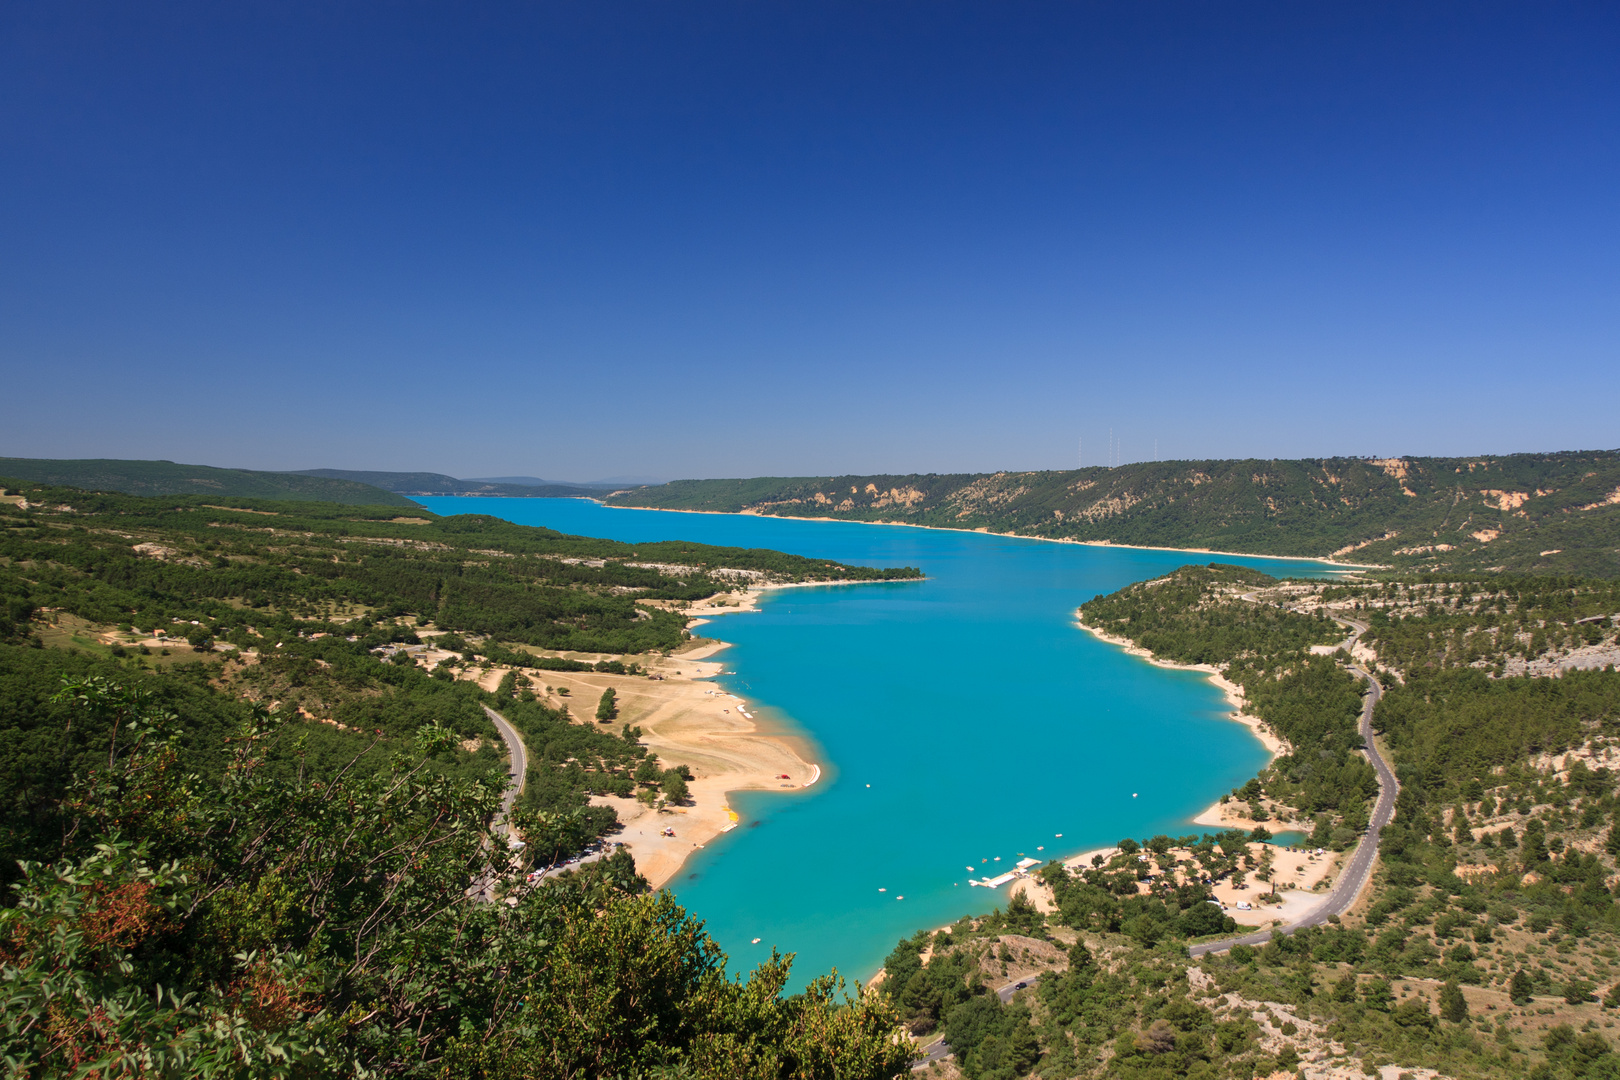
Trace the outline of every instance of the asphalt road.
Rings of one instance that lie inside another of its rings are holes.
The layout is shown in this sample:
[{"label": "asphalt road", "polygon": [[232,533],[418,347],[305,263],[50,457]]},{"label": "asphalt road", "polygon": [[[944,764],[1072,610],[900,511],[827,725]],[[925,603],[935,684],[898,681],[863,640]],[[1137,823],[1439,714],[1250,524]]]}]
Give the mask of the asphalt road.
[{"label": "asphalt road", "polygon": [[[483,706],[485,712],[508,747],[509,755],[509,768],[511,780],[501,802],[501,830],[505,832],[510,840],[512,831],[510,815],[516,799],[522,790],[527,770],[527,758],[526,749],[522,739],[515,729],[498,713],[487,706]],[[486,873],[475,880],[468,890],[469,895],[487,902],[494,902],[496,879]]]},{"label": "asphalt road", "polygon": [[[1360,732],[1364,740],[1366,752],[1377,773],[1379,791],[1366,834],[1340,875],[1325,904],[1298,922],[1288,926],[1190,947],[1189,954],[1194,957],[1213,952],[1223,952],[1238,944],[1259,945],[1268,941],[1276,934],[1289,934],[1303,928],[1321,925],[1334,915],[1342,915],[1352,907],[1369,880],[1377,857],[1380,831],[1393,817],[1398,784],[1392,771],[1376,748],[1371,725],[1373,711],[1381,695],[1381,687],[1371,673],[1353,664],[1350,670],[1364,678],[1368,683],[1360,720]],[[1347,652],[1368,626],[1352,620],[1337,620],[1353,630],[1343,645]]]},{"label": "asphalt road", "polygon": [[[913,1065],[913,1071],[923,1068],[950,1055],[953,1051],[944,1038],[940,1037],[923,1048],[924,1057]],[[1041,976],[1038,972],[1000,988],[996,992],[999,999],[1005,1004],[1021,989],[1034,986]]]},{"label": "asphalt road", "polygon": [[506,828],[510,830],[509,816],[516,799],[523,789],[527,768],[526,748],[520,736],[504,717],[487,705],[483,709],[508,747],[510,772],[512,781],[502,801],[501,812],[503,818],[508,819]]}]

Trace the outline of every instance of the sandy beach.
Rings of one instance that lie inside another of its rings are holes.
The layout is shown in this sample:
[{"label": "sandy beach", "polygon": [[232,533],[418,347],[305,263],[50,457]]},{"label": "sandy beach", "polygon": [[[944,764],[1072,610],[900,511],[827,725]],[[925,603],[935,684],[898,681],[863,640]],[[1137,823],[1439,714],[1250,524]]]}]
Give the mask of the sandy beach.
[{"label": "sandy beach", "polygon": [[[643,729],[642,742],[666,767],[685,764],[693,772],[688,803],[656,811],[630,798],[592,796],[591,803],[615,807],[624,830],[610,837],[630,848],[639,870],[656,889],[672,881],[687,857],[730,829],[750,825],[731,809],[729,793],[741,790],[801,791],[815,786],[825,774],[818,753],[808,737],[788,729],[774,729],[755,703],[727,692],[711,681],[725,667],[719,658],[728,644],[699,638],[668,656],[611,657],[604,654],[564,653],[568,658],[588,662],[610,659],[634,660],[647,670],[636,676],[530,669],[525,672],[550,706],[568,707],[579,722],[590,722],[597,701],[608,686],[615,690],[619,715],[610,726],[615,733],[626,724]],[[694,630],[721,616],[756,612],[762,594],[769,589],[864,584],[840,581],[750,587],[746,592],[721,594],[680,609]],[[509,668],[498,666],[462,674],[494,690]],[[424,658],[432,664],[442,657],[431,649]]]},{"label": "sandy beach", "polygon": [[[1253,866],[1259,866],[1267,853],[1271,856],[1276,895],[1271,898],[1271,885],[1256,879],[1251,871],[1243,888],[1237,888],[1229,876],[1210,887],[1213,896],[1236,922],[1247,927],[1264,927],[1279,919],[1291,924],[1311,914],[1327,901],[1344,854],[1331,852],[1317,853],[1308,849],[1292,850],[1251,842],[1247,847]],[[1051,888],[1034,876],[1011,883],[1007,896],[1023,895],[1043,913],[1055,910]],[[1154,873],[1171,875],[1176,882],[1185,882],[1186,875],[1176,862],[1189,860],[1191,854],[1186,848],[1172,847],[1163,860],[1144,852]],[[1118,854],[1118,847],[1092,849],[1063,861],[1071,872],[1090,869],[1092,856],[1101,855],[1106,862]],[[1150,891],[1149,883],[1142,882],[1138,890],[1144,894]],[[1240,910],[1238,904],[1250,904],[1250,910]]]}]

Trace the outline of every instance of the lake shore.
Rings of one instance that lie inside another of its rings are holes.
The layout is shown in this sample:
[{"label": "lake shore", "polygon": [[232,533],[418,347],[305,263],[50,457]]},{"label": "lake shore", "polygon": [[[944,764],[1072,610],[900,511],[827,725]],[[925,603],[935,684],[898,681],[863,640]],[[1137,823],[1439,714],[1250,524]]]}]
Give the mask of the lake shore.
[{"label": "lake shore", "polygon": [[[1269,754],[1268,765],[1278,757],[1292,751],[1292,747],[1262,720],[1245,712],[1245,695],[1242,688],[1225,677],[1219,669],[1210,664],[1184,664],[1162,659],[1128,639],[1108,634],[1084,622],[1077,609],[1075,613],[1075,625],[1103,641],[1159,667],[1203,673],[1223,694],[1231,708],[1230,719],[1247,727]],[[1263,824],[1269,829],[1311,829],[1309,822],[1274,819],[1262,822],[1253,819],[1247,814],[1248,805],[1222,798],[1191,819],[1191,823],[1224,830],[1237,828],[1249,831]]]},{"label": "lake shore", "polygon": [[[601,795],[589,798],[594,805],[613,806],[624,828],[611,838],[629,848],[639,871],[655,889],[670,884],[691,855],[733,828],[749,826],[731,807],[731,794],[738,791],[801,791],[813,787],[829,774],[822,753],[805,734],[761,717],[758,706],[712,683],[725,669],[718,657],[730,644],[700,637],[672,655],[639,658],[647,674],[633,676],[531,669],[526,672],[551,706],[588,710],[608,686],[615,690],[618,709],[615,730],[626,724],[642,728],[642,741],[665,767],[687,765],[694,775],[686,804],[658,811],[630,798]],[[721,594],[677,609],[688,618],[688,630],[704,626],[716,617],[756,612],[765,593],[781,589],[884,583],[840,580],[750,586],[745,592]],[[481,685],[493,690],[508,669],[496,666],[478,676]],[[593,654],[566,654],[586,662],[612,658]]]},{"label": "lake shore", "polygon": [[[1128,639],[1111,635],[1085,623],[1076,608],[1074,616],[1074,625],[1100,640],[1119,647],[1129,655],[1138,657],[1155,666],[1175,670],[1196,671],[1202,673],[1221,691],[1233,710],[1228,718],[1247,727],[1268,752],[1271,760],[1292,750],[1291,746],[1279,736],[1261,719],[1245,712],[1245,695],[1242,688],[1225,677],[1219,669],[1210,664],[1184,664],[1162,659]],[[1203,824],[1202,815],[1196,821]]]},{"label": "lake shore", "polygon": [[993,531],[987,528],[961,529],[944,526],[930,526],[907,522],[879,521],[864,521],[823,516],[774,514],[768,515],[746,509],[734,512],[646,507],[616,506],[590,499],[608,510],[623,509],[673,513],[771,518],[919,529],[932,531],[970,533],[1025,540],[1082,546],[1131,550],[1156,551],[1319,563],[1347,571],[1360,570],[1388,569],[1380,564],[1356,564],[1343,562],[1328,556],[1292,556],[1245,552],[1235,552],[1197,547],[1176,547],[1128,544],[1106,541],[1088,541],[1057,537],[1046,537]]},{"label": "lake shore", "polygon": [[[875,971],[898,939],[1008,901],[1008,891],[969,890],[958,869],[992,855],[1072,858],[1118,838],[1165,830],[1164,808],[1180,819],[1203,808],[1185,803],[1189,787],[1213,797],[1261,764],[1253,744],[1220,725],[1232,707],[1203,689],[1207,671],[1191,677],[1121,659],[1112,648],[1075,647],[1072,613],[1081,600],[1162,574],[1166,566],[1209,557],[971,540],[942,529],[902,532],[839,528],[732,513],[677,519],[654,513],[615,515],[584,499],[459,502],[424,500],[441,514],[484,510],[570,534],[611,537],[634,544],[675,536],[727,546],[777,548],[860,565],[922,565],[929,571],[928,588],[872,591],[798,586],[795,591],[722,593],[698,609],[672,598],[656,604],[705,637],[737,642],[728,653],[716,642],[688,642],[679,657],[626,657],[690,679],[693,653],[729,672],[717,681],[745,699],[746,717],[709,696],[714,678],[690,685],[714,718],[737,718],[733,729],[783,739],[807,765],[835,763],[837,775],[786,801],[732,792],[745,834],[718,835],[681,815],[643,814],[635,853],[655,877],[705,917],[709,931],[739,963],[751,963],[774,947],[799,955],[797,970]],[[1136,760],[1145,752],[1134,725],[1105,722],[1123,709],[1174,734],[1136,780],[1110,786],[1034,785],[1014,799],[955,799],[921,827],[901,829],[915,811],[940,795],[940,772],[926,755],[950,746],[971,750],[974,774],[1019,776],[1032,767],[1027,743],[997,737],[983,718],[1080,715],[1084,723],[1040,725],[1043,753],[1058,760]],[[988,624],[996,628],[997,655],[1018,660],[1017,694],[984,707],[963,700],[980,676],[964,664],[964,642],[980,641]],[[894,822],[904,840],[851,844],[873,823]],[[1326,564],[1270,570],[1331,579]],[[662,868],[652,866],[650,844],[662,844],[671,856]],[[584,720],[596,703],[576,690],[574,710]],[[614,685],[651,689],[664,683],[621,676]],[[682,758],[645,740],[668,763]],[[719,626],[723,614],[739,615],[736,626]],[[678,837],[660,840],[657,834],[672,824]],[[751,621],[744,612],[763,609],[768,617]],[[647,726],[626,708],[623,720]]]}]

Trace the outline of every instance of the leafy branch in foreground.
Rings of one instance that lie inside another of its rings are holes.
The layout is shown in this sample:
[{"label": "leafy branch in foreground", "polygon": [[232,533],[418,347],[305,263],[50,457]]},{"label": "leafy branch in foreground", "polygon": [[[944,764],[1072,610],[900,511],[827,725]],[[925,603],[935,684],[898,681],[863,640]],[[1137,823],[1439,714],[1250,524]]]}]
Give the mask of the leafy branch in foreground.
[{"label": "leafy branch in foreground", "polygon": [[[280,721],[261,710],[231,742],[230,762],[218,781],[180,772],[169,721],[147,717],[142,700],[110,682],[88,681],[69,686],[61,696],[80,710],[120,717],[106,764],[77,781],[62,811],[72,823],[54,860],[25,863],[13,904],[0,910],[0,1049],[16,1075],[591,1077],[664,1069],[688,1077],[895,1077],[910,1066],[911,1049],[893,1039],[895,1018],[882,1001],[840,994],[836,978],[817,979],[803,995],[783,997],[792,957],[774,956],[743,982],[726,978],[724,954],[668,893],[649,895],[624,854],[533,888],[523,883],[520,856],[490,833],[501,790],[497,782],[444,775],[428,765],[450,732],[428,728],[383,770],[344,769],[326,779],[266,770],[263,750]],[[482,899],[499,882],[505,903]]]}]

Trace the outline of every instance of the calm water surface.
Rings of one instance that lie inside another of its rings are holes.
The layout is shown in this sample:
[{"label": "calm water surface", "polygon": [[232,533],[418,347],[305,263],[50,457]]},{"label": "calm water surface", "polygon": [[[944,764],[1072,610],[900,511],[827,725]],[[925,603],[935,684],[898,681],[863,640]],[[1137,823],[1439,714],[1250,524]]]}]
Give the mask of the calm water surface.
[{"label": "calm water surface", "polygon": [[[437,514],[482,513],[571,533],[636,542],[669,539],[775,549],[854,564],[921,567],[927,581],[782,590],[767,594],[761,612],[726,616],[698,631],[735,644],[717,656],[731,673],[718,681],[756,705],[763,718],[801,730],[820,748],[821,782],[801,793],[736,793],[732,802],[744,824],[696,853],[669,886],[730,954],[734,973],[768,957],[772,946],[797,955],[795,984],[835,967],[849,978],[868,979],[899,938],[1004,904],[1006,891],[968,886],[967,879],[1010,869],[1020,856],[1062,857],[1131,837],[1198,831],[1188,820],[1263,765],[1266,753],[1246,729],[1225,719],[1224,698],[1202,675],[1153,667],[1074,628],[1073,610],[1086,599],[1212,556],[1050,543],[970,533],[844,523],[614,509],[571,499],[421,498]],[[1222,555],[1221,560],[1294,576],[1329,576],[1321,564]]]}]

